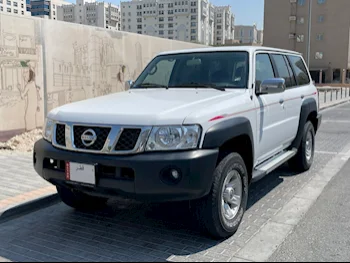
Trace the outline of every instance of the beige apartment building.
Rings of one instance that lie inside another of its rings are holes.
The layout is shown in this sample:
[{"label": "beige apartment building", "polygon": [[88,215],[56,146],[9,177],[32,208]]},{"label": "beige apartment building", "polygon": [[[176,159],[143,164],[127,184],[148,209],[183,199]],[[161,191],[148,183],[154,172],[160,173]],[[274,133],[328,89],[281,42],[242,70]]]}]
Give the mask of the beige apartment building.
[{"label": "beige apartment building", "polygon": [[303,54],[307,62],[308,39],[309,3],[312,1],[311,15],[310,54],[310,71],[316,83],[323,82],[332,83],[343,82],[349,82],[350,56],[350,0],[269,0],[265,0],[264,46],[288,49],[297,51]]},{"label": "beige apartment building", "polygon": [[235,34],[234,39],[239,41],[239,43],[244,44],[258,45],[262,44],[263,38],[263,32],[262,30],[258,30],[256,25],[255,24],[251,26],[249,25],[236,25],[235,28]]}]

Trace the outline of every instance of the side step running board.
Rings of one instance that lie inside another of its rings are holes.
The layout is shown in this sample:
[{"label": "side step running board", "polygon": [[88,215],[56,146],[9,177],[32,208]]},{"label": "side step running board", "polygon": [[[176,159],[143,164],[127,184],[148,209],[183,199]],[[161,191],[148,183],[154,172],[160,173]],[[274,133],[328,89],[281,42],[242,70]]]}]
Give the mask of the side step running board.
[{"label": "side step running board", "polygon": [[297,149],[291,149],[293,150],[286,151],[281,153],[261,164],[254,169],[252,178],[252,182],[254,182],[258,181],[277,168],[289,160],[296,155],[297,151]]}]

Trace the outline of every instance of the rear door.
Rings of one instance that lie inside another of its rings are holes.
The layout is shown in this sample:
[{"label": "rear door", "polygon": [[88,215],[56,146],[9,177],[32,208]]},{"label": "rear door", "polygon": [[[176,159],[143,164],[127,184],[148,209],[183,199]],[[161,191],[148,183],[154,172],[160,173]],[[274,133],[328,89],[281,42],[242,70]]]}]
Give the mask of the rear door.
[{"label": "rear door", "polygon": [[311,80],[309,76],[308,71],[303,60],[300,56],[294,55],[286,55],[286,58],[289,63],[293,75],[294,75],[296,83],[293,87],[288,88],[286,91],[286,98],[287,98],[285,106],[286,108],[286,117],[288,120],[288,135],[290,143],[292,142],[296,135],[298,130],[301,108],[303,101],[309,97],[312,92],[310,89]]},{"label": "rear door", "polygon": [[284,100],[283,104],[285,116],[283,122],[283,135],[282,142],[283,148],[287,148],[295,138],[298,126],[298,122],[300,113],[301,101],[301,95],[297,85],[296,80],[288,59],[286,55],[282,54],[272,54],[272,59],[277,72],[277,76],[285,79],[286,89],[284,93]]}]

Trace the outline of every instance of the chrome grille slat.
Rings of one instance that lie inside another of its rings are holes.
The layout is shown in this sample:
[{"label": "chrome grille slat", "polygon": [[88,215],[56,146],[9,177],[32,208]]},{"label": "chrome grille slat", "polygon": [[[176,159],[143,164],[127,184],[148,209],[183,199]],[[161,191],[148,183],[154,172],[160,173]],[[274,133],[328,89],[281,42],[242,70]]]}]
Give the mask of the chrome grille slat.
[{"label": "chrome grille slat", "polygon": [[[59,125],[65,126],[65,145],[62,144],[62,126],[60,129],[60,139],[55,132],[52,143],[55,147],[72,151],[80,152],[105,154],[122,155],[135,154],[144,151],[148,137],[153,127],[145,126],[107,125],[95,124],[60,122],[56,122],[55,128],[56,132]],[[100,140],[96,146],[92,145],[89,148],[82,144],[81,139],[81,134],[86,130],[96,128],[97,140]],[[102,135],[98,132],[101,130],[105,131]],[[75,130],[78,126],[79,132]],[[130,136],[133,138],[126,138]]]}]

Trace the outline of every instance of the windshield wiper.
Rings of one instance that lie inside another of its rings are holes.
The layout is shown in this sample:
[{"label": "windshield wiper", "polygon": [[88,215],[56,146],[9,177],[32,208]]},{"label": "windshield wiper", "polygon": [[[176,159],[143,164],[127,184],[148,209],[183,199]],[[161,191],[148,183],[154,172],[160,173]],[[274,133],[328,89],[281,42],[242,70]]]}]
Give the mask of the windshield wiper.
[{"label": "windshield wiper", "polygon": [[155,88],[153,87],[158,88],[163,88],[167,89],[169,88],[168,86],[154,83],[143,83],[134,87],[135,88]]},{"label": "windshield wiper", "polygon": [[225,91],[225,88],[217,86],[217,85],[210,83],[211,84],[200,83],[192,82],[190,83],[185,84],[170,86],[171,87],[189,87],[206,88],[210,88],[222,91]]}]

